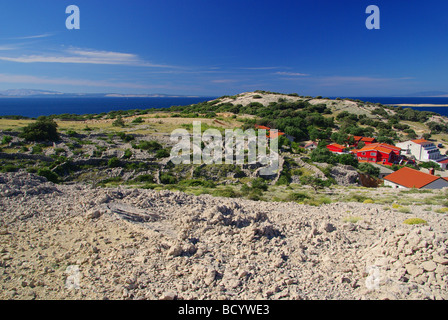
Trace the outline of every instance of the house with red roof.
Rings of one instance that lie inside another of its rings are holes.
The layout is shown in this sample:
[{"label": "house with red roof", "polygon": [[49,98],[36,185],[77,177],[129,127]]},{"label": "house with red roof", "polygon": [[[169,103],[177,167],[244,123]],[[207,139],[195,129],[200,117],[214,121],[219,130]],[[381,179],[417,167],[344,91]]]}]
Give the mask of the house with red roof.
[{"label": "house with red roof", "polygon": [[367,145],[360,149],[355,151],[359,162],[368,162],[381,164],[386,165],[392,165],[399,162],[401,158],[401,148],[391,145],[383,143],[372,143]]},{"label": "house with red roof", "polygon": [[404,167],[384,177],[384,186],[390,186],[394,188],[406,188],[429,189],[441,189],[448,186],[448,178],[444,178],[431,174],[425,173],[408,167]]},{"label": "house with red roof", "polygon": [[304,146],[305,149],[309,150],[313,150],[317,148],[318,147],[318,143],[313,141],[309,141],[311,142],[306,143]]},{"label": "house with red roof", "polygon": [[266,126],[259,125],[255,125],[255,128],[258,129],[270,130],[272,129]]},{"label": "house with red roof", "polygon": [[442,168],[440,169],[446,170],[448,166],[448,158],[446,158],[442,160],[438,160],[437,163]]},{"label": "house with red roof", "polygon": [[354,142],[353,146],[356,148],[361,141],[362,143],[363,141],[364,145],[368,145],[376,142],[376,140],[375,138],[359,136],[354,136]]},{"label": "house with red roof", "polygon": [[273,129],[266,126],[259,125],[255,125],[255,128],[261,130],[265,130],[267,131],[266,134],[267,139],[273,139],[277,138],[281,136],[284,136],[290,140],[291,142],[294,141],[294,137],[287,135],[279,130],[275,131],[277,132],[272,131],[277,129]]},{"label": "house with red roof", "polygon": [[346,147],[336,143],[333,143],[326,146],[328,150],[329,150],[334,153],[345,153],[344,150]]}]

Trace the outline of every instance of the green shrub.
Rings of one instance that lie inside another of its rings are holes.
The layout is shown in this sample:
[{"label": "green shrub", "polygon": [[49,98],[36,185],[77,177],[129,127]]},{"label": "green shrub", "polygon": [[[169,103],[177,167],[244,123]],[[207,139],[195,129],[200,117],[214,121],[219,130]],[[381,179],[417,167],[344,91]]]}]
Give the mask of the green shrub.
[{"label": "green shrub", "polygon": [[66,131],[66,134],[71,137],[73,137],[77,136],[77,132],[71,129],[70,129]]},{"label": "green shrub", "polygon": [[283,171],[280,177],[276,183],[276,185],[289,185],[291,181],[291,176],[289,172],[285,171]]},{"label": "green shrub", "polygon": [[108,178],[103,180],[99,182],[99,184],[104,185],[110,183],[118,183],[123,181],[121,177],[110,177],[112,178]]},{"label": "green shrub", "polygon": [[126,149],[123,156],[124,159],[128,159],[132,157],[133,154],[131,150],[127,149]]},{"label": "green shrub", "polygon": [[152,175],[148,174],[142,174],[144,175],[140,175],[135,178],[134,181],[141,182],[152,182],[150,183],[154,182],[154,179]]},{"label": "green shrub", "polygon": [[18,169],[19,168],[14,165],[10,164],[6,164],[1,166],[1,172],[16,172]]},{"label": "green shrub", "polygon": [[108,167],[112,168],[119,167],[121,164],[120,160],[118,158],[114,157],[110,159],[109,159],[108,163]]},{"label": "green shrub", "polygon": [[172,175],[167,173],[164,173],[160,176],[160,180],[162,184],[173,184],[177,183],[177,179]]},{"label": "green shrub", "polygon": [[356,223],[361,220],[362,220],[362,218],[357,216],[350,216],[343,219],[344,222]]},{"label": "green shrub", "polygon": [[194,187],[201,186],[207,188],[215,188],[216,186],[216,185],[213,181],[200,179],[187,179],[189,180],[184,180],[180,182],[180,184],[189,187]]},{"label": "green shrub", "polygon": [[170,157],[170,152],[166,149],[159,149],[158,151],[157,149],[155,156],[157,159]]},{"label": "green shrub", "polygon": [[142,117],[138,117],[136,118],[131,122],[134,124],[139,124],[144,122],[144,121]]},{"label": "green shrub", "polygon": [[59,181],[59,177],[56,173],[52,171],[47,168],[42,168],[37,171],[37,174],[46,178],[48,179],[46,180],[56,183],[60,182]]},{"label": "green shrub", "polygon": [[125,124],[124,120],[123,120],[121,115],[118,115],[116,119],[112,124],[112,126],[117,127],[124,127],[125,125]]},{"label": "green shrub", "polygon": [[236,198],[240,195],[239,194],[229,187],[224,188],[226,189],[221,189],[213,191],[212,195],[216,197],[223,197]]},{"label": "green shrub", "polygon": [[402,222],[405,224],[411,225],[420,224],[427,224],[427,221],[424,220],[419,218],[409,218],[411,219],[406,219],[406,220]]},{"label": "green shrub", "polygon": [[43,149],[41,145],[36,145],[32,147],[32,152],[30,153],[35,154],[41,154],[43,153]]},{"label": "green shrub", "polygon": [[252,181],[252,189],[258,189],[263,191],[267,191],[268,189],[268,185],[266,181],[262,178],[257,178]]},{"label": "green shrub", "polygon": [[376,167],[369,163],[362,163],[358,165],[358,170],[363,173],[367,174],[371,176],[378,177],[380,173],[380,169],[377,167]]},{"label": "green shrub", "polygon": [[163,147],[161,144],[156,141],[149,141],[143,140],[145,141],[140,141],[140,142],[137,147],[138,148],[142,150],[144,150],[152,152],[162,149]]},{"label": "green shrub", "polygon": [[57,129],[58,125],[55,121],[46,117],[39,117],[36,122],[32,123],[25,127],[20,135],[20,137],[28,141],[55,141],[59,140],[59,135]]},{"label": "green shrub", "polygon": [[438,213],[448,213],[448,209],[447,207],[443,207],[443,208],[436,209],[435,212]]},{"label": "green shrub", "polygon": [[13,138],[10,136],[3,136],[2,140],[2,144],[9,144],[12,140]]},{"label": "green shrub", "polygon": [[306,199],[310,199],[310,198],[307,194],[303,193],[292,193],[288,195],[287,200],[290,201],[302,202]]}]

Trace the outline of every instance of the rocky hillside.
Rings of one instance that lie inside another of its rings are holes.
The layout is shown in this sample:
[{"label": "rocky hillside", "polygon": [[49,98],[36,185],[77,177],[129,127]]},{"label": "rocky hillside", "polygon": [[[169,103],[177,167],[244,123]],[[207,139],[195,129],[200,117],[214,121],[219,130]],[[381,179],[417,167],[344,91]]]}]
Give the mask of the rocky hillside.
[{"label": "rocky hillside", "polygon": [[[95,188],[81,184],[56,185],[32,174],[20,172],[0,174],[0,299],[448,299],[448,223],[445,214],[412,207],[412,214],[384,209],[383,205],[371,203],[340,202],[317,207],[288,202],[277,203],[213,197],[209,195],[193,196],[179,192],[116,188],[111,189]],[[407,225],[402,222],[415,217],[426,220],[426,224]],[[384,190],[393,194],[396,190]]]}]

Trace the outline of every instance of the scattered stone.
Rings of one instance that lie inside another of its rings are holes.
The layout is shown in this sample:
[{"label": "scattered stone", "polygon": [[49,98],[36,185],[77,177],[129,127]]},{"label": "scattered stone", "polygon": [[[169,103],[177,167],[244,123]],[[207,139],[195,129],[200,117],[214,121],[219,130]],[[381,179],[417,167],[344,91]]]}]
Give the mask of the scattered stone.
[{"label": "scattered stone", "polygon": [[422,266],[425,271],[431,272],[435,270],[436,270],[437,266],[433,261],[426,261],[422,263]]},{"label": "scattered stone", "polygon": [[160,300],[175,300],[177,297],[176,293],[172,291],[169,291],[165,292],[161,295]]},{"label": "scattered stone", "polygon": [[[180,192],[117,188],[94,188],[75,183],[55,185],[34,175],[19,173],[0,174],[0,191],[13,190],[14,196],[0,198],[0,231],[9,230],[0,240],[0,273],[3,279],[0,299],[165,299],[380,299],[448,299],[448,243],[446,233],[448,222],[420,206],[413,207],[412,212],[428,222],[428,226],[405,226],[406,213],[394,212],[377,203],[341,202],[312,206],[296,203],[251,201],[242,199],[216,198],[209,195],[194,196]],[[361,221],[346,223],[346,218],[361,217]],[[67,290],[66,286],[77,288],[82,290]],[[389,188],[383,192],[400,192]]]}]

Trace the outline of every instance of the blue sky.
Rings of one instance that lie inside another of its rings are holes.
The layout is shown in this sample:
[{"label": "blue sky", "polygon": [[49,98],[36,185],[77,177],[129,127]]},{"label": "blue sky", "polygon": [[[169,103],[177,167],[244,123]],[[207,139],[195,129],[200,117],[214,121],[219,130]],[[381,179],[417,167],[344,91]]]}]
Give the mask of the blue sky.
[{"label": "blue sky", "polygon": [[[377,96],[404,95],[422,91],[448,91],[448,1],[370,0],[342,0],[338,1],[306,0],[280,1],[224,0],[70,0],[9,1],[0,0],[0,90],[23,88],[73,92],[157,93],[212,96],[229,95],[247,91],[264,90],[317,96]],[[69,15],[64,12],[68,5],[77,5],[80,10],[80,30],[68,30],[64,23]],[[368,16],[365,12],[368,5],[377,5],[380,10],[380,30],[368,30],[364,24]]]}]

